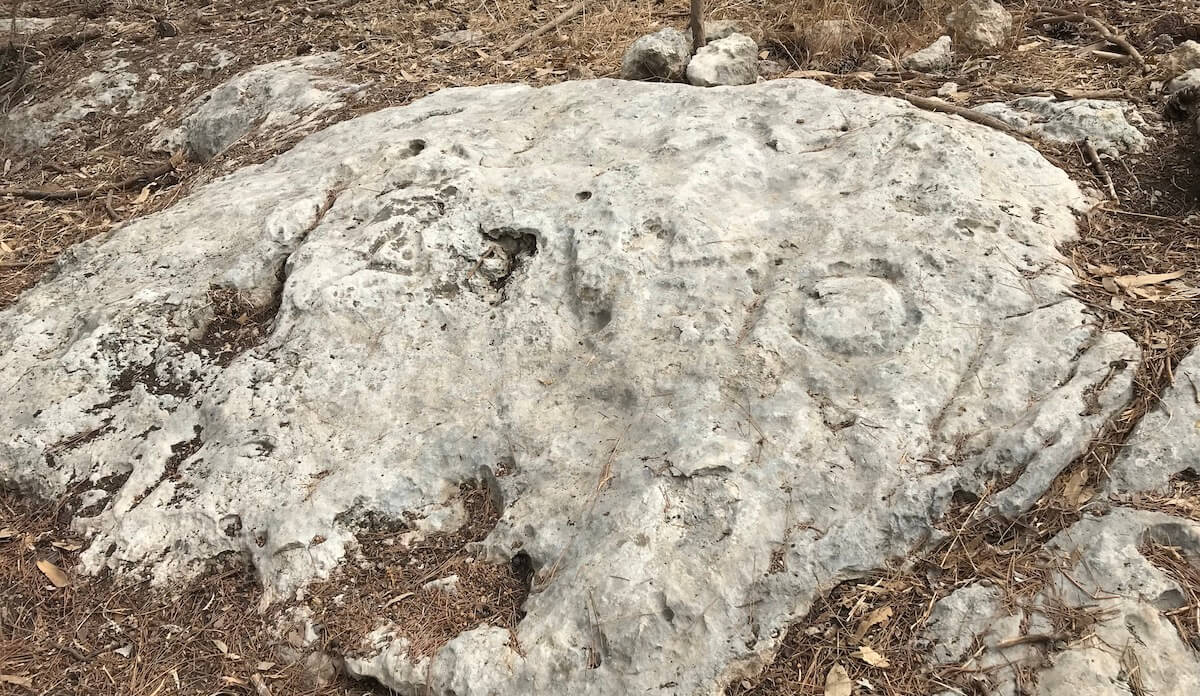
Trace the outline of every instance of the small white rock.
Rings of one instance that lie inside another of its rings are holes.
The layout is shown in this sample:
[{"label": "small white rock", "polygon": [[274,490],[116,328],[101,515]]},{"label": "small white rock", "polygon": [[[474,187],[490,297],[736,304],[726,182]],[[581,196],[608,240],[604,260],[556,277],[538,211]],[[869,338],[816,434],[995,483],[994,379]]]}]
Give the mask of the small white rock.
[{"label": "small white rock", "polygon": [[1013,24],[1012,16],[1005,8],[993,0],[968,0],[956,8],[947,18],[948,31],[954,42],[960,49],[970,53],[992,53],[1003,47],[1007,40]]},{"label": "small white rock", "polygon": [[933,44],[904,58],[902,62],[906,68],[921,72],[939,72],[949,69],[953,64],[952,41],[949,36],[943,35],[936,40]]},{"label": "small white rock", "polygon": [[688,65],[686,71],[688,82],[693,85],[706,87],[753,84],[757,80],[758,72],[757,44],[750,38],[741,34],[733,34],[728,37],[710,43],[701,49],[692,59]]},{"label": "small white rock", "polygon": [[937,91],[937,96],[945,98],[950,97],[958,93],[958,85],[953,82],[945,82]]}]

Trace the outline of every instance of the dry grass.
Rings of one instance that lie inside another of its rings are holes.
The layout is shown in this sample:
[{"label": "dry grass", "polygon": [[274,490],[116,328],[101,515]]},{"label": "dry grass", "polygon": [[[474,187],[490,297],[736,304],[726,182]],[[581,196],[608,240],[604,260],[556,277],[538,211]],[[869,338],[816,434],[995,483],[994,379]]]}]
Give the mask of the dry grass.
[{"label": "dry grass", "polygon": [[[462,491],[469,522],[454,534],[432,535],[409,547],[395,542],[403,526],[375,519],[360,532],[361,561],[345,565],[334,578],[311,587],[309,606],[322,632],[316,645],[307,645],[281,605],[256,613],[262,593],[259,583],[243,560],[231,555],[215,559],[198,578],[181,587],[155,591],[143,583],[129,583],[105,574],[98,577],[73,576],[72,569],[88,541],[64,527],[61,505],[34,503],[10,490],[0,490],[0,674],[12,678],[0,684],[0,693],[119,695],[176,694],[206,696],[216,693],[333,696],[384,693],[378,684],[352,681],[338,672],[336,658],[384,620],[394,621],[417,655],[429,655],[460,632],[484,623],[514,629],[528,588],[528,578],[514,568],[495,566],[475,559],[464,547],[486,536],[499,517],[485,492],[467,487]],[[458,574],[458,594],[421,588],[427,581]],[[67,575],[70,585],[56,588],[37,562],[48,562]]]}]

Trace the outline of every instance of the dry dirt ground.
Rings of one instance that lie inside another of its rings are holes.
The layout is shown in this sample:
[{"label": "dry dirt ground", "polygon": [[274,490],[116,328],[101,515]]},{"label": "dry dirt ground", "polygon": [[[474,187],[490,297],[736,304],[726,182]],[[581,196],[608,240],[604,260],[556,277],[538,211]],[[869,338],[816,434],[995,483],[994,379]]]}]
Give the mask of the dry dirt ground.
[{"label": "dry dirt ground", "polygon": [[[1184,123],[1165,120],[1154,63],[1166,47],[1162,38],[1200,40],[1200,4],[1193,0],[1108,1],[1068,6],[1107,22],[1143,53],[1149,65],[1101,59],[1087,49],[1100,39],[1090,25],[1077,21],[1040,23],[1048,7],[1066,3],[1003,2],[1016,15],[1018,30],[1000,55],[970,59],[945,76],[903,72],[862,75],[859,65],[869,51],[895,57],[927,44],[938,34],[950,0],[723,0],[709,3],[709,18],[740,19],[759,40],[766,58],[832,84],[885,94],[931,96],[948,79],[959,83],[959,107],[1032,93],[1117,90],[1137,105],[1155,140],[1146,154],[1105,159],[1101,170],[1078,149],[1038,145],[1045,155],[1109,199],[1080,220],[1080,239],[1063,250],[1079,277],[1076,292],[1109,330],[1127,332],[1144,350],[1135,399],[1098,434],[1090,450],[1064,473],[1033,512],[1013,524],[971,516],[983,501],[962,499],[946,517],[947,543],[916,551],[907,565],[831,588],[790,631],[776,660],[757,678],[733,686],[732,693],[820,695],[835,664],[882,694],[933,693],[947,686],[978,694],[980,676],[953,668],[927,669],[915,641],[935,600],[983,577],[1005,588],[1015,604],[1037,593],[1055,566],[1040,553],[1043,542],[1078,518],[1131,429],[1173,379],[1173,367],[1200,339],[1200,213],[1200,144]],[[46,32],[9,37],[0,48],[0,110],[54,93],[91,72],[103,55],[118,48],[137,70],[209,59],[219,49],[234,57],[227,66],[161,87],[135,118],[96,113],[74,134],[31,154],[0,149],[0,190],[101,190],[98,195],[66,195],[55,201],[0,194],[0,309],[16,300],[72,244],[169,205],[201,182],[287,149],[300,134],[285,132],[247,140],[202,165],[150,150],[146,124],[248,67],[278,59],[333,49],[348,57],[340,73],[355,83],[371,82],[366,99],[332,118],[404,103],[444,87],[511,81],[539,84],[617,74],[622,50],[637,36],[686,21],[687,1],[589,0],[582,14],[513,52],[507,47],[571,5],[547,0],[199,0],[136,2],[125,0],[10,1],[5,14],[63,18]],[[324,654],[354,652],[381,613],[403,625],[425,655],[457,633],[484,622],[513,629],[530,586],[529,569],[474,563],[470,546],[495,525],[495,509],[482,489],[460,492],[471,521],[460,531],[406,548],[394,542],[409,529],[405,521],[361,519],[360,558],[308,593],[307,606],[324,630],[303,636],[291,629],[288,607],[257,608],[262,592],[238,558],[217,559],[203,577],[169,595],[107,577],[73,577],[70,568],[87,541],[69,530],[69,500],[32,501],[0,489],[0,694],[240,694],[273,695],[383,693],[378,685],[349,681]],[[863,38],[830,53],[811,55],[803,38],[815,20],[849,18],[863,27]],[[1182,478],[1171,495],[1138,498],[1125,503],[1200,519],[1200,483]],[[1145,551],[1191,592],[1191,615],[1200,610],[1200,576],[1168,546]],[[1087,634],[1092,616],[1064,609],[1044,650],[1052,652]],[[468,590],[455,602],[435,601],[422,584],[457,569]],[[1114,276],[1185,271],[1184,277],[1137,294],[1121,289]],[[234,340],[264,331],[271,317],[244,317],[232,301],[226,328]],[[465,27],[483,33],[473,45],[435,48],[432,36]],[[853,654],[865,634],[891,664],[884,670]],[[1186,637],[1200,632],[1185,612],[1171,617]],[[354,603],[334,601],[352,585]],[[1032,684],[1037,664],[1022,667]]]}]

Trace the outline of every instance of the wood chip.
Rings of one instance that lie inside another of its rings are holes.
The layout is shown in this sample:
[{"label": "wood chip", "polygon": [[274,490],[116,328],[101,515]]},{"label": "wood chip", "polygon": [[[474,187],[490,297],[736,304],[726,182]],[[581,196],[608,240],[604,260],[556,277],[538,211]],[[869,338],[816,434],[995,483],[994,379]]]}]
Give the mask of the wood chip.
[{"label": "wood chip", "polygon": [[60,568],[52,562],[45,560],[41,560],[36,563],[37,568],[46,576],[55,587],[61,589],[67,587],[71,584],[69,576]]}]

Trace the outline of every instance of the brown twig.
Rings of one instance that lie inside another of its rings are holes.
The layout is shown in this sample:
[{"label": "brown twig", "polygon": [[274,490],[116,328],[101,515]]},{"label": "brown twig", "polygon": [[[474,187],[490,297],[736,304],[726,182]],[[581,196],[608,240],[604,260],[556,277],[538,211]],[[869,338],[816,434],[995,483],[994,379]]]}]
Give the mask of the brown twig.
[{"label": "brown twig", "polygon": [[506,55],[511,55],[523,47],[531,41],[549,32],[565,23],[583,11],[585,7],[585,2],[578,2],[553,19],[532,32],[521,37],[504,49],[503,53]]},{"label": "brown twig", "polygon": [[173,163],[167,162],[129,178],[115,183],[103,183],[93,187],[87,188],[51,191],[36,189],[8,189],[0,190],[0,196],[11,196],[35,200],[74,200],[91,198],[103,193],[128,189],[146,181],[150,181],[175,170]]},{"label": "brown twig", "polygon": [[1103,39],[1119,47],[1140,67],[1145,69],[1146,65],[1145,59],[1131,43],[1113,29],[1100,20],[1078,12],[1069,12],[1056,8],[1043,7],[1038,9],[1043,15],[1032,22],[1037,25],[1068,22],[1083,22],[1094,28]]},{"label": "brown twig", "polygon": [[1098,152],[1088,139],[1084,139],[1082,146],[1084,154],[1096,172],[1101,177],[1107,188],[1110,196],[1113,201],[1119,203],[1119,199],[1112,179],[1101,159]]},{"label": "brown twig", "polygon": [[897,96],[922,109],[960,116],[965,119],[1000,131],[1026,142],[1030,142],[1033,140],[1030,136],[991,116],[966,108],[935,99],[906,94],[897,94]]}]

